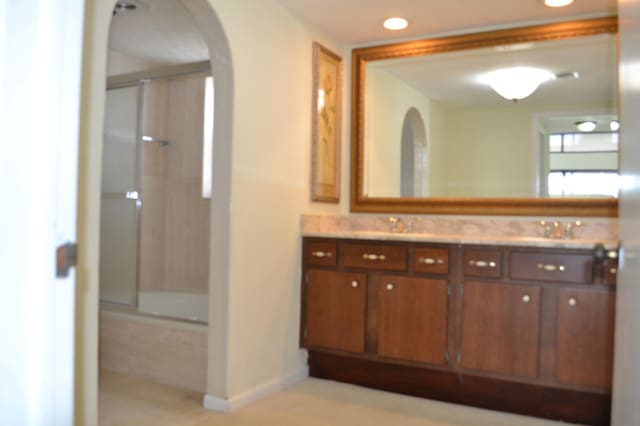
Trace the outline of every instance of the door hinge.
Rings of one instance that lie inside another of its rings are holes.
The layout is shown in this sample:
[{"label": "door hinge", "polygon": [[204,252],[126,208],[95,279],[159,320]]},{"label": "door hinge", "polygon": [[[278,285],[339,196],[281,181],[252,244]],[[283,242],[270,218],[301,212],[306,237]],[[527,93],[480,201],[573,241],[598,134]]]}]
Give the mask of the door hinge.
[{"label": "door hinge", "polygon": [[452,286],[450,283],[447,288],[447,295],[450,296],[452,295]]},{"label": "door hinge", "polygon": [[308,331],[306,327],[305,327],[303,332],[303,336],[306,340],[308,333]]},{"label": "door hinge", "polygon": [[306,272],[304,277],[304,281],[307,285],[309,281],[309,276],[308,272]]},{"label": "door hinge", "polygon": [[461,363],[462,355],[460,350],[458,350],[457,353],[457,362],[459,366]]},{"label": "door hinge", "polygon": [[56,257],[56,278],[64,278],[68,277],[70,269],[77,265],[77,243],[68,242],[64,244],[57,247],[55,255]]},{"label": "door hinge", "polygon": [[450,361],[450,352],[447,350],[446,349],[445,356],[445,364],[448,365]]}]

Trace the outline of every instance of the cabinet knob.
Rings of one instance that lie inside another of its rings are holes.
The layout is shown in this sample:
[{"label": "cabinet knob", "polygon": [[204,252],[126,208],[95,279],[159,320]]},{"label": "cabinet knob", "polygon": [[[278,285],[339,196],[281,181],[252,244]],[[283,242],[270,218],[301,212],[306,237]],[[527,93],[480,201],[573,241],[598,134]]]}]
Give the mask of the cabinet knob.
[{"label": "cabinet knob", "polygon": [[572,297],[568,299],[568,305],[572,307],[576,306],[577,304],[577,300],[574,298]]},{"label": "cabinet knob", "polygon": [[610,268],[609,272],[614,275],[617,274],[617,268]]},{"label": "cabinet knob", "polygon": [[531,300],[531,299],[530,295],[526,294],[525,293],[522,297],[522,301],[525,303],[529,303]]},{"label": "cabinet knob", "polygon": [[383,254],[378,254],[364,253],[361,257],[365,260],[378,261],[376,260],[382,261],[386,260],[386,256]]},{"label": "cabinet knob", "polygon": [[428,258],[420,257],[419,257],[418,259],[418,263],[427,265],[431,265],[438,264],[440,265],[444,263],[445,262],[441,259]]},{"label": "cabinet knob", "polygon": [[494,268],[497,266],[496,262],[492,261],[476,260],[470,260],[468,265],[474,266],[478,268],[484,268],[488,267],[490,268]]},{"label": "cabinet knob", "polygon": [[394,289],[394,285],[392,283],[388,283],[386,284],[386,288],[388,291],[392,291]]},{"label": "cabinet knob", "polygon": [[314,251],[311,253],[312,257],[321,258],[326,258],[324,257],[330,258],[333,256],[332,252],[316,251]]},{"label": "cabinet knob", "polygon": [[542,263],[537,265],[537,268],[546,271],[551,272],[558,271],[562,272],[566,270],[565,266],[563,265],[543,264]]},{"label": "cabinet knob", "polygon": [[357,288],[359,285],[358,281],[355,280],[351,282],[352,289],[353,288]]}]

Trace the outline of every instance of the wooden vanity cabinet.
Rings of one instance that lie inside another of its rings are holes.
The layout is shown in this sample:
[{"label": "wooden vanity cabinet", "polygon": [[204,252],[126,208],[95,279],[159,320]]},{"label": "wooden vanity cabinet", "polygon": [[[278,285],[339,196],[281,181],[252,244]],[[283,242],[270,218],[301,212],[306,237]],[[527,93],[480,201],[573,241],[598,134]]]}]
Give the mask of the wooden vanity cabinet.
[{"label": "wooden vanity cabinet", "polygon": [[461,368],[531,378],[536,378],[538,374],[538,360],[539,346],[541,289],[536,286],[524,286],[504,284],[496,282],[465,281],[464,286],[462,317],[462,333],[460,355]]},{"label": "wooden vanity cabinet", "polygon": [[305,238],[303,242],[303,276],[301,346],[309,350],[309,375],[417,396],[584,424],[605,425],[609,422],[615,303],[615,258],[611,257],[602,264],[595,262],[591,250],[421,243],[414,242]]},{"label": "wooden vanity cabinet", "polygon": [[305,346],[339,350],[360,353],[364,352],[365,342],[366,276],[360,273],[350,273],[313,269],[306,272],[306,295],[305,328],[303,334],[303,341]]},{"label": "wooden vanity cabinet", "polygon": [[558,381],[562,383],[601,388],[610,388],[612,380],[615,309],[615,293],[606,289],[572,288],[561,288],[558,293],[557,345],[556,366],[556,376]]},{"label": "wooden vanity cabinet", "polygon": [[440,279],[432,279],[398,276],[381,276],[379,290],[377,354],[383,357],[440,365],[446,365],[446,357],[448,305],[448,284],[446,280]]}]

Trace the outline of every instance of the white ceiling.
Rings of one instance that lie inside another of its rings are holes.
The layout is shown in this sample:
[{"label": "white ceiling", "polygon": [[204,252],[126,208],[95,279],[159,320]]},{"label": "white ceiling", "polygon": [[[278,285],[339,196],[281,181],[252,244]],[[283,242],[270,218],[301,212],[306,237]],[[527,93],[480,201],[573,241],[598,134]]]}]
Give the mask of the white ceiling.
[{"label": "white ceiling", "polygon": [[579,72],[579,79],[560,78],[542,84],[534,94],[521,102],[531,106],[541,106],[569,104],[588,105],[615,104],[616,81],[616,44],[614,35],[604,34],[595,36],[564,40],[515,45],[508,49],[503,46],[499,48],[487,48],[395,60],[377,61],[368,65],[393,75],[423,93],[428,98],[450,106],[498,106],[508,101],[501,98],[490,88],[479,81],[480,76],[492,70],[516,66],[541,67],[556,75],[573,72]]},{"label": "white ceiling", "polygon": [[[616,13],[616,0],[575,0],[574,5],[555,10],[544,6],[540,0],[275,0],[294,15],[347,46],[431,36],[444,33],[467,32],[481,28],[503,27],[589,16],[611,15]],[[201,61],[209,58],[208,49],[191,16],[178,0],[126,0],[139,6],[137,11],[113,16],[109,42],[110,49],[150,61],[158,65],[169,65]],[[545,102],[550,94],[572,96],[575,100],[588,103],[597,95],[615,92],[615,53],[610,45],[597,37],[593,40],[567,42],[565,48],[572,48],[572,54],[555,49],[544,55],[531,48],[527,54],[536,53],[536,58],[528,60],[552,65],[545,66],[555,73],[578,71],[582,77],[577,80],[558,80],[544,84],[527,102]],[[500,67],[501,63],[487,61],[487,52],[497,61],[500,56],[502,63],[514,61],[513,56],[499,55],[490,49],[483,51],[471,51],[467,54],[436,55],[438,65],[431,64],[428,72],[415,60],[389,70],[435,99],[447,99],[452,103],[471,99],[478,104],[496,98],[495,94],[471,81],[477,76],[468,71]],[[407,30],[391,32],[382,28],[383,18],[399,14],[409,20],[410,26]],[[594,61],[594,57],[610,59]],[[385,61],[384,68],[394,61]],[[434,57],[428,57],[423,61],[430,61]],[[435,78],[447,75],[448,79]]]},{"label": "white ceiling", "polygon": [[118,14],[112,17],[109,41],[109,49],[151,62],[157,65],[174,65],[209,60],[208,46],[200,34],[192,17],[179,0],[125,0],[129,3],[135,3],[138,7],[137,11]]},{"label": "white ceiling", "polygon": [[[577,0],[569,7],[558,9],[545,8],[540,0],[307,0],[276,0],[286,9],[299,18],[346,45],[412,38],[450,32],[461,32],[479,28],[513,26],[533,22],[557,20],[590,15],[610,15],[616,13],[617,0]],[[110,39],[110,49],[161,64],[175,64],[200,61],[208,58],[208,50],[191,17],[179,0],[126,0],[139,6],[136,12],[117,15],[112,20]],[[392,15],[401,15],[410,20],[410,27],[403,31],[391,32],[381,27],[383,19]]]},{"label": "white ceiling", "polygon": [[[482,27],[511,26],[540,21],[565,20],[569,17],[593,15],[609,15],[617,13],[617,0],[575,0],[574,4],[564,8],[549,8],[544,6],[542,0],[276,0],[293,14],[306,21],[330,36],[345,44],[367,43],[395,38],[408,38],[450,32],[459,32]],[[410,25],[406,30],[391,32],[382,27],[383,19],[392,16],[402,16],[409,20]]]}]

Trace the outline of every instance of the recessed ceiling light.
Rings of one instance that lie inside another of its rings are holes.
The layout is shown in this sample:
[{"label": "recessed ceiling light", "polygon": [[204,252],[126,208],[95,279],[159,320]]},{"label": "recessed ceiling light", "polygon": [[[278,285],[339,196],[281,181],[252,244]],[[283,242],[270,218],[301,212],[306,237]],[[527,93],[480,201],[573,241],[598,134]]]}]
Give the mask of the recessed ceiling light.
[{"label": "recessed ceiling light", "polygon": [[549,7],[564,7],[569,5],[573,3],[574,0],[544,0],[544,4]]},{"label": "recessed ceiling light", "polygon": [[590,132],[596,129],[596,122],[594,121],[582,121],[580,122],[576,122],[575,124],[578,130],[579,130],[583,132]]},{"label": "recessed ceiling light", "polygon": [[610,123],[610,127],[611,131],[618,131],[620,127],[619,121],[615,120],[612,120]]},{"label": "recessed ceiling light", "polygon": [[408,22],[405,18],[397,17],[393,17],[389,18],[384,21],[383,25],[386,29],[393,30],[400,30],[404,29],[408,27]]}]

